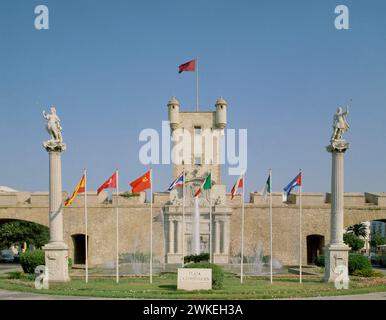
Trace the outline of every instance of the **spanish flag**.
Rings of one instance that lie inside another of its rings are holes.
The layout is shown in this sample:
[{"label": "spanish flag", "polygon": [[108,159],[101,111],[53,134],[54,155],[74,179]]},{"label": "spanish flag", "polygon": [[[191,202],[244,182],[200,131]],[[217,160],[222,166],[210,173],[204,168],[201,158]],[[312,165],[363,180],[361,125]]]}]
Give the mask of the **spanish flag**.
[{"label": "spanish flag", "polygon": [[145,190],[151,188],[151,177],[150,170],[143,175],[137,179],[130,183],[131,188],[132,186],[132,191],[133,193],[137,193]]},{"label": "spanish flag", "polygon": [[75,189],[75,190],[72,195],[72,196],[67,199],[64,205],[66,207],[72,203],[72,202],[75,198],[78,193],[84,193],[85,191],[85,186],[86,182],[85,175],[83,175],[80,181]]}]

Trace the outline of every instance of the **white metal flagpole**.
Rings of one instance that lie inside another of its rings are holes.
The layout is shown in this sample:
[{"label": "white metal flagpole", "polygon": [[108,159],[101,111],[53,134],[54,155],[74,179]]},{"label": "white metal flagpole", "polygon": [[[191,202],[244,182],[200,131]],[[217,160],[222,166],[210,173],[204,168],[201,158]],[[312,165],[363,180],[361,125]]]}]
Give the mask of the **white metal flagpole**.
[{"label": "white metal flagpole", "polygon": [[271,285],[273,282],[273,240],[272,213],[272,171],[273,170],[269,169],[269,185],[270,199],[269,203],[270,207],[270,279]]},{"label": "white metal flagpole", "polygon": [[213,263],[213,259],[212,246],[213,245],[212,238],[212,202],[211,198],[212,192],[212,170],[210,170],[210,181],[211,185],[209,191],[209,238],[209,243],[210,263]]},{"label": "white metal flagpole", "polygon": [[[299,280],[301,284],[302,282],[302,182],[299,187]],[[299,170],[299,174],[302,174],[302,172],[303,171]]]},{"label": "white metal flagpole", "polygon": [[118,187],[119,179],[119,173],[117,169],[116,172],[116,218],[116,283],[119,283],[119,185]]},{"label": "white metal flagpole", "polygon": [[150,282],[151,284],[153,280],[152,277],[153,269],[152,271],[153,265],[153,248],[152,244],[153,240],[153,211],[153,184],[152,171],[152,167],[150,170],[150,194],[151,192],[150,199]]},{"label": "white metal flagpole", "polygon": [[244,250],[244,200],[245,182],[245,173],[242,177],[243,181],[242,194],[242,217],[241,236],[241,262],[240,269],[241,267],[240,277],[241,285],[243,282],[243,268]]},{"label": "white metal flagpole", "polygon": [[182,248],[182,268],[184,265],[184,259],[185,243],[184,245],[185,239],[185,170],[183,170],[183,178],[182,195],[183,199],[182,204],[182,240],[181,238],[182,244],[181,242]]},{"label": "white metal flagpole", "polygon": [[84,170],[84,208],[85,228],[85,280],[87,284],[88,282],[88,222],[87,203],[87,172],[85,168]]},{"label": "white metal flagpole", "polygon": [[198,57],[196,57],[196,110],[198,113],[199,109],[199,82],[198,71],[199,73],[198,68]]}]

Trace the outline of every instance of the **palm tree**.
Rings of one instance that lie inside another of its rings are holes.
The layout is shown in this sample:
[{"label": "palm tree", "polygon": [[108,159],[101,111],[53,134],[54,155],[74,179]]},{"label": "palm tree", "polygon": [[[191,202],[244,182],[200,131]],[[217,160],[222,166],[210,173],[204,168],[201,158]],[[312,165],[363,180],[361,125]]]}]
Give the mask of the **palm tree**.
[{"label": "palm tree", "polygon": [[358,223],[360,224],[355,224],[347,228],[347,233],[352,233],[358,237],[361,237],[366,238],[368,234],[367,230],[367,226],[363,223]]}]

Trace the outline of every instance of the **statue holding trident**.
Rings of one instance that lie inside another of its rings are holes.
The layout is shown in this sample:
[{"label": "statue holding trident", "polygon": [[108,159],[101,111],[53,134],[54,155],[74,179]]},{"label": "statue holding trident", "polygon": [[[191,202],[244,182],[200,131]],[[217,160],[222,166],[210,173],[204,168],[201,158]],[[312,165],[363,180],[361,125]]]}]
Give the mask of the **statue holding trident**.
[{"label": "statue holding trident", "polygon": [[43,117],[47,120],[46,129],[49,134],[50,134],[51,138],[52,139],[44,142],[43,141],[43,146],[45,147],[47,151],[64,151],[65,149],[65,143],[64,145],[61,131],[62,133],[62,128],[60,124],[60,119],[56,113],[56,109],[53,105],[50,109],[50,113],[46,113],[46,111],[43,111]]},{"label": "statue holding trident", "polygon": [[348,123],[347,120],[347,116],[349,112],[349,106],[347,106],[346,110],[344,113],[342,107],[338,107],[337,111],[334,115],[333,120],[333,133],[331,138],[331,142],[344,139],[343,138],[343,133],[345,133],[350,128]]}]

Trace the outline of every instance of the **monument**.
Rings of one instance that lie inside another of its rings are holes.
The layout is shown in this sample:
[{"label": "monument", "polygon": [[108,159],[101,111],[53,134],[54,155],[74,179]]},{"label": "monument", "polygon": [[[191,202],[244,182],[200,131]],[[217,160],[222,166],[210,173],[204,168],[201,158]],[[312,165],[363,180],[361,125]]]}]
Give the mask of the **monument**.
[{"label": "monument", "polygon": [[351,249],[343,242],[344,220],[344,153],[349,149],[349,144],[343,137],[343,133],[349,130],[349,125],[347,121],[347,117],[349,110],[349,106],[344,113],[343,109],[339,107],[333,118],[333,133],[330,140],[330,144],[326,148],[328,152],[332,154],[331,190],[331,201],[330,242],[327,246],[325,252],[325,271],[324,280],[330,282],[334,282],[339,276],[339,280],[348,283],[348,251]]},{"label": "monument", "polygon": [[49,154],[49,221],[50,239],[48,244],[43,247],[45,254],[45,264],[48,271],[49,281],[56,281],[60,282],[69,281],[68,268],[68,248],[63,239],[63,221],[61,167],[61,154],[66,148],[62,138],[60,120],[56,112],[55,107],[50,107],[50,113],[43,112],[43,117],[47,120],[46,129],[51,136],[50,140],[43,142],[43,146]]},{"label": "monument", "polygon": [[[183,256],[202,253],[210,253],[214,263],[228,264],[230,241],[230,218],[232,210],[226,206],[226,186],[221,183],[221,160],[220,162],[222,140],[227,122],[226,114],[227,104],[223,98],[219,98],[215,104],[216,110],[212,112],[180,111],[180,104],[174,96],[168,103],[169,117],[173,147],[173,173],[174,179],[184,171],[186,180],[183,197],[182,190],[174,190],[170,192],[170,199],[164,208],[168,246],[166,246],[166,263],[176,264],[182,262]],[[204,190],[198,198],[193,196],[210,172],[212,179],[212,190]],[[174,161],[179,157],[178,153],[183,155],[181,161]]]}]

